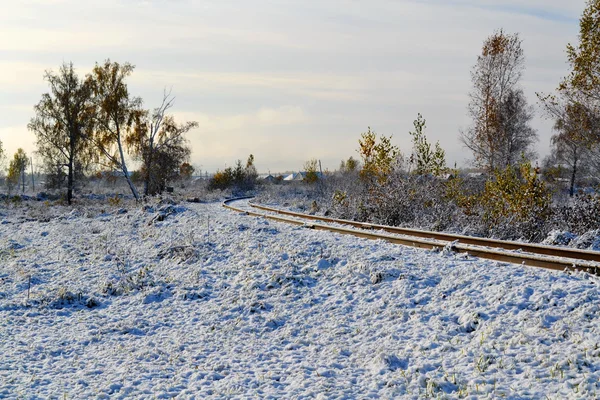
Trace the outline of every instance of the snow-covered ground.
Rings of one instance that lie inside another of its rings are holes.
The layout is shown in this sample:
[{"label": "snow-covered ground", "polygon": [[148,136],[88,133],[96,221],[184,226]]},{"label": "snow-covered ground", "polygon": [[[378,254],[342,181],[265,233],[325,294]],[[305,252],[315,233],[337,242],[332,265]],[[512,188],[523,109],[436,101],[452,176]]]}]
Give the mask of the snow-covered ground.
[{"label": "snow-covered ground", "polygon": [[437,253],[284,225],[227,211],[218,204],[185,204],[113,210],[21,207],[0,210],[0,398],[348,398],[598,398],[600,394],[600,291],[598,278],[583,274],[573,275],[468,258],[448,252]]}]

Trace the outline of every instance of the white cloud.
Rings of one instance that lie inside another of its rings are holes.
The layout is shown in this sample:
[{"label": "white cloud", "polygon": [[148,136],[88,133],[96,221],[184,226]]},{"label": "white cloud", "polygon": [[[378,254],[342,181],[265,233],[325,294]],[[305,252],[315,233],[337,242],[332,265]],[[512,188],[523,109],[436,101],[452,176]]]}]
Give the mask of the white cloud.
[{"label": "white cloud", "polygon": [[226,132],[260,127],[299,124],[307,123],[309,120],[302,109],[296,106],[284,106],[276,108],[263,107],[253,113],[244,114],[222,115],[212,115],[196,112],[175,112],[173,113],[178,121],[195,121],[199,123],[198,130],[211,133],[221,131]]},{"label": "white cloud", "polygon": [[368,80],[357,76],[302,72],[292,73],[277,73],[212,72],[208,71],[200,72],[177,72],[153,71],[139,68],[131,78],[131,82],[141,86],[153,86],[157,92],[166,86],[173,86],[180,94],[182,90],[186,92],[219,92],[226,91],[233,96],[241,89],[270,90],[298,95],[332,100],[349,101],[361,99],[363,92],[369,88]]},{"label": "white cloud", "polygon": [[[327,158],[334,168],[339,160],[353,154],[358,134],[371,124],[384,134],[394,134],[405,151],[410,147],[405,137],[418,111],[427,117],[431,140],[440,140],[452,162],[467,158],[457,139],[459,129],[469,123],[465,116],[470,86],[470,72],[485,37],[498,28],[521,34],[528,64],[523,83],[530,103],[535,103],[535,92],[551,92],[568,70],[564,50],[567,43],[577,41],[577,21],[586,1],[540,0],[374,0],[370,2],[298,0],[161,1],[106,0],[102,1],[59,1],[25,0],[7,4],[0,18],[0,85],[10,94],[0,93],[0,129],[24,130],[32,111],[6,108],[24,104],[30,110],[46,87],[43,78],[44,69],[57,68],[64,61],[73,61],[81,75],[86,73],[94,62],[110,58],[138,65],[129,82],[132,95],[143,95],[149,108],[165,87],[173,87],[178,115],[198,120],[203,126],[191,136],[198,164],[220,165],[259,151],[257,162],[293,167],[311,156]],[[540,152],[547,152],[551,126],[537,118],[535,124],[540,131]],[[21,135],[21,140],[31,140],[30,136]]]}]

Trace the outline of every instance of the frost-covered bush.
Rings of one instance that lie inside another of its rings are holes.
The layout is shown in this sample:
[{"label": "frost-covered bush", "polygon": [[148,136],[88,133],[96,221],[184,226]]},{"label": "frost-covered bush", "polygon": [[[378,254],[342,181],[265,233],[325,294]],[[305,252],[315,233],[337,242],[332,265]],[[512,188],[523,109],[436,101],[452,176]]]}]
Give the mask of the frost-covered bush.
[{"label": "frost-covered bush", "polygon": [[310,185],[300,182],[281,185],[271,185],[259,194],[256,201],[278,205],[301,212],[310,212],[338,218],[381,224],[515,240],[543,241],[554,229],[580,235],[600,228],[600,197],[592,194],[579,195],[569,201],[568,205],[552,203],[552,193],[529,162],[523,162],[516,167],[498,171],[490,176],[465,174],[455,170],[443,176],[423,175],[407,172],[398,162],[384,180],[368,179],[358,171],[343,170],[329,174],[317,185]]},{"label": "frost-covered bush", "polygon": [[73,307],[78,308],[85,307],[91,309],[101,305],[101,301],[92,295],[87,295],[82,291],[77,291],[73,292],[65,287],[60,287],[50,293],[45,294],[39,297],[33,297],[27,301],[30,306],[41,307],[52,309],[59,309]]},{"label": "frost-covered bush", "polygon": [[242,164],[241,160],[237,160],[234,168],[228,167],[222,171],[217,171],[213,177],[209,181],[208,186],[209,190],[214,190],[218,189],[223,190],[233,188],[244,191],[253,190],[256,185],[258,175],[254,163],[254,156],[251,154],[248,159],[245,168]]},{"label": "frost-covered bush", "polygon": [[290,182],[280,185],[265,185],[256,197],[256,202],[264,204],[271,204],[280,205],[298,211],[307,211],[312,207],[312,203],[316,200],[318,204],[326,204],[325,197],[321,189],[320,185],[313,185],[302,182]]},{"label": "frost-covered bush", "polygon": [[510,166],[501,171],[496,171],[493,177],[487,180],[483,191],[477,200],[485,229],[490,236],[497,236],[503,238],[535,240],[541,240],[545,238],[548,232],[547,223],[551,215],[551,195],[545,184],[538,176],[537,170],[528,162],[522,162],[517,168]]},{"label": "frost-covered bush", "polygon": [[152,272],[147,266],[134,272],[123,274],[108,280],[102,284],[100,290],[103,294],[113,296],[118,296],[138,291],[156,286],[157,283]]},{"label": "frost-covered bush", "polygon": [[367,201],[359,201],[357,215],[359,219],[379,224],[405,226],[415,226],[437,230],[447,228],[454,213],[454,204],[444,197],[444,182],[437,178],[429,176],[422,176],[406,174],[398,172],[384,185],[371,187]]},{"label": "frost-covered bush", "polygon": [[568,204],[555,207],[555,225],[576,234],[583,234],[589,231],[600,228],[600,196],[593,194],[578,194],[569,200]]}]

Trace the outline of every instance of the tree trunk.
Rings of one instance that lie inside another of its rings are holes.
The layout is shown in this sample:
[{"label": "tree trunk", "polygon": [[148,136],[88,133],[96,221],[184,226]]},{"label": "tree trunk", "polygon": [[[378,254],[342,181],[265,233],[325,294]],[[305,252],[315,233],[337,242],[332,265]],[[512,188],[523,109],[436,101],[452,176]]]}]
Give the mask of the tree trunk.
[{"label": "tree trunk", "polygon": [[71,205],[72,203],[73,181],[74,181],[73,164],[73,158],[71,155],[69,158],[68,168],[68,172],[67,193],[67,201],[68,205]]},{"label": "tree trunk", "polygon": [[74,147],[74,142],[73,137],[70,137],[70,148],[68,164],[68,171],[67,194],[67,201],[68,205],[72,204],[73,185],[74,179],[74,152],[75,154]]},{"label": "tree trunk", "polygon": [[129,175],[124,156],[124,152],[120,136],[118,133],[117,138],[117,143],[119,151],[120,157],[120,162],[122,171],[133,195],[136,200],[136,202],[140,200],[139,194]]},{"label": "tree trunk", "polygon": [[577,163],[576,160],[573,164],[572,172],[570,182],[570,197],[573,197],[574,195],[574,188],[576,175],[577,169]]},{"label": "tree trunk", "polygon": [[144,195],[148,197],[150,190],[150,185],[152,169],[153,157],[153,142],[152,137],[150,140],[148,157],[146,161],[146,174],[144,184]]},{"label": "tree trunk", "polygon": [[144,179],[144,196],[148,196],[149,194],[149,187],[150,173],[147,169],[146,172]]}]

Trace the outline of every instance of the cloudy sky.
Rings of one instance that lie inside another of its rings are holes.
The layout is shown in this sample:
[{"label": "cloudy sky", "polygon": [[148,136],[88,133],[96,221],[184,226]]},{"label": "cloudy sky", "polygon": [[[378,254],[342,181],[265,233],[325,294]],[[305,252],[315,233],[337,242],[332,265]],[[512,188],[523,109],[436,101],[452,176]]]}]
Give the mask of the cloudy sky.
[{"label": "cloudy sky", "polygon": [[[551,92],[568,72],[564,48],[577,40],[579,17],[585,6],[585,0],[148,0],[23,0],[3,2],[0,17],[0,139],[10,155],[19,147],[33,152],[36,142],[26,126],[33,113],[33,107],[48,88],[42,77],[46,69],[57,70],[61,63],[72,61],[81,76],[89,72],[95,63],[109,59],[137,66],[129,81],[130,92],[143,98],[147,109],[159,105],[164,87],[171,88],[177,99],[173,112],[180,121],[197,120],[200,126],[188,135],[193,150],[192,163],[210,172],[253,154],[260,172],[298,170],[308,158],[321,158],[324,168],[335,169],[343,157],[356,156],[357,140],[369,125],[380,134],[393,135],[395,143],[407,154],[411,147],[408,133],[419,111],[427,119],[427,137],[440,141],[450,163],[467,164],[471,155],[458,143],[459,130],[470,124],[466,114],[471,70],[485,38],[499,28],[520,33],[527,61],[523,84],[530,103],[536,104],[535,92]],[[538,116],[534,122],[539,134],[538,152],[542,156],[548,154],[551,123]]]}]

